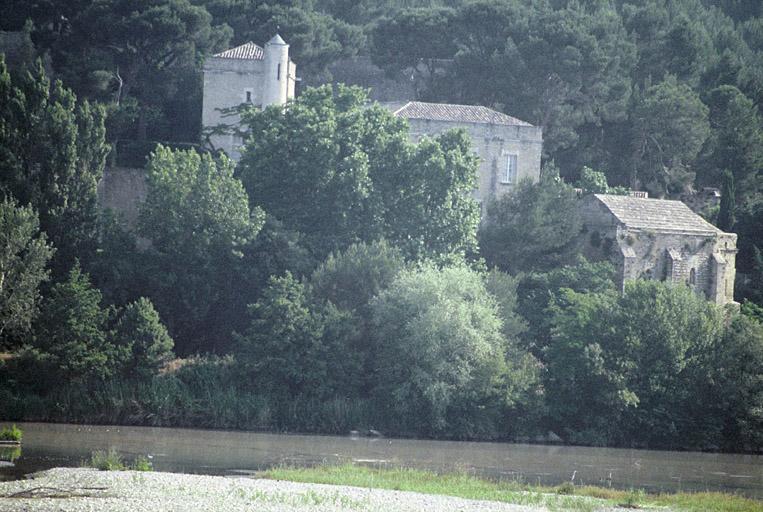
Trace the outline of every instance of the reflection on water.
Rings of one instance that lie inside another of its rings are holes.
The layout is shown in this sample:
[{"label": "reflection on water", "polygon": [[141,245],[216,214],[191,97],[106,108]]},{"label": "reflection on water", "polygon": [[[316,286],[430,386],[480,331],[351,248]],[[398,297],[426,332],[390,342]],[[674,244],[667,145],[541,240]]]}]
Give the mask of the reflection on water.
[{"label": "reflection on water", "polygon": [[0,478],[19,478],[28,473],[57,466],[79,466],[94,450],[115,448],[131,459],[138,455],[148,455],[157,471],[231,475],[245,475],[277,465],[309,465],[351,462],[375,466],[403,466],[440,471],[469,471],[480,475],[539,484],[557,484],[574,478],[575,484],[591,484],[627,488],[642,488],[654,491],[701,490],[720,490],[763,498],[763,457],[756,455],[717,454],[496,443],[487,443],[267,434],[258,433],[165,428],[73,425],[28,423],[18,425],[24,430],[24,443],[20,453],[0,451]]}]

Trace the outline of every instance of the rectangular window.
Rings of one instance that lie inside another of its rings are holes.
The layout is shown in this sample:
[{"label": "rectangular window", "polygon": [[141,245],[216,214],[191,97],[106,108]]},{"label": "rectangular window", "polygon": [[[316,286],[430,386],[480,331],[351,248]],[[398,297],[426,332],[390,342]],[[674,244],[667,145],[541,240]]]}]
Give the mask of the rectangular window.
[{"label": "rectangular window", "polygon": [[507,162],[505,175],[503,177],[502,183],[508,184],[512,184],[516,183],[517,177],[517,154],[511,154],[507,156]]},{"label": "rectangular window", "polygon": [[281,68],[281,64],[279,63],[277,67],[277,80],[279,80],[280,82]]},{"label": "rectangular window", "polygon": [[252,101],[252,91],[248,90],[246,92],[246,101],[247,103],[251,103]]}]

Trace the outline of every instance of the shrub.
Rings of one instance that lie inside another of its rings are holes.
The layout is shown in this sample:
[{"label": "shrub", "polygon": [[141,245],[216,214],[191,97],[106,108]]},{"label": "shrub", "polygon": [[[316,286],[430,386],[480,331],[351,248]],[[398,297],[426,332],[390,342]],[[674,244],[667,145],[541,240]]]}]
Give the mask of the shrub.
[{"label": "shrub", "polygon": [[122,456],[113,448],[111,448],[107,451],[99,450],[92,452],[88,466],[95,468],[101,471],[120,471],[126,469]]},{"label": "shrub", "polygon": [[147,457],[143,456],[138,456],[130,467],[131,470],[135,471],[148,472],[153,471],[153,466],[151,462]]},{"label": "shrub", "polygon": [[447,435],[452,437],[467,438],[493,435],[497,426],[497,415],[520,397],[532,379],[519,352],[503,335],[499,306],[487,290],[481,274],[463,266],[440,268],[425,266],[420,270],[404,270],[371,304],[373,315],[372,342],[376,351],[373,370],[376,381],[373,395],[389,418],[395,418],[393,428],[397,430],[407,429],[427,435]]},{"label": "shrub", "polygon": [[114,337],[115,345],[123,351],[125,359],[123,369],[124,373],[130,376],[140,376],[145,377],[155,373],[172,355],[173,342],[154,307],[149,299],[142,298],[126,306],[115,328]]},{"label": "shrub", "polygon": [[0,441],[13,441],[18,442],[22,441],[23,433],[21,429],[19,429],[15,424],[10,427],[4,427],[0,432]]}]

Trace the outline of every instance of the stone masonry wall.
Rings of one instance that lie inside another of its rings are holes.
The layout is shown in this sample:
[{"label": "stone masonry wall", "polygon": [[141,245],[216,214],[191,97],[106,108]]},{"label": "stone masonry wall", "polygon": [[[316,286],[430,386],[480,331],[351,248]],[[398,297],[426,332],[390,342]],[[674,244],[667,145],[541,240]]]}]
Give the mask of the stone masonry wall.
[{"label": "stone masonry wall", "polygon": [[[209,58],[204,67],[203,89],[202,126],[207,127],[213,127],[220,124],[233,125],[238,125],[240,120],[238,115],[223,117],[218,109],[234,107],[246,102],[246,92],[250,91],[252,104],[259,106],[262,102],[262,92],[264,88],[264,83],[263,61],[253,60]],[[231,134],[214,136],[209,139],[216,149],[223,149],[234,159],[240,154],[236,149],[242,144],[239,138]]]},{"label": "stone masonry wall", "polygon": [[[542,149],[542,129],[538,127],[496,125],[480,123],[462,123],[416,119],[409,119],[410,130],[412,139],[418,140],[425,136],[433,136],[454,128],[464,128],[471,137],[474,151],[480,158],[479,181],[473,197],[483,203],[483,210],[489,198],[498,198],[509,191],[520,181],[527,178],[535,182],[539,181]],[[508,163],[507,159],[510,154],[517,154],[517,180],[513,183],[502,183]]]},{"label": "stone masonry wall", "polygon": [[[713,235],[678,231],[674,232],[627,228],[619,223],[600,202],[583,199],[580,204],[580,211],[585,226],[580,238],[581,251],[586,258],[595,261],[608,260],[616,266],[620,286],[627,280],[648,279],[687,284],[708,299],[720,304],[733,301],[734,262],[736,249],[736,235],[730,234]],[[725,264],[719,276],[714,254],[723,254]],[[669,250],[679,257],[674,262],[669,255]],[[690,283],[692,271],[694,271],[694,282]],[[721,293],[716,293],[716,286],[720,286]]]},{"label": "stone masonry wall", "polygon": [[139,205],[145,198],[147,193],[146,178],[146,171],[141,168],[107,167],[101,180],[98,185],[99,207],[113,209],[129,227],[134,227],[138,219]]}]

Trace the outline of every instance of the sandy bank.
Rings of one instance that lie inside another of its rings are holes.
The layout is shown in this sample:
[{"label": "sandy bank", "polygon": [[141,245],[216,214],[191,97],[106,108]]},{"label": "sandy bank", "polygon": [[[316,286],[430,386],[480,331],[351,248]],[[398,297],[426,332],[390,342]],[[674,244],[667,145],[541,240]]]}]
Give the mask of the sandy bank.
[{"label": "sandy bank", "polygon": [[110,512],[171,511],[185,512],[198,510],[234,512],[239,511],[376,511],[436,511],[517,512],[537,512],[545,509],[500,503],[396,491],[254,479],[149,472],[145,473],[126,471],[102,472],[90,469],[57,468],[36,474],[33,479],[0,483],[0,511],[49,511],[82,512],[87,511]]}]

